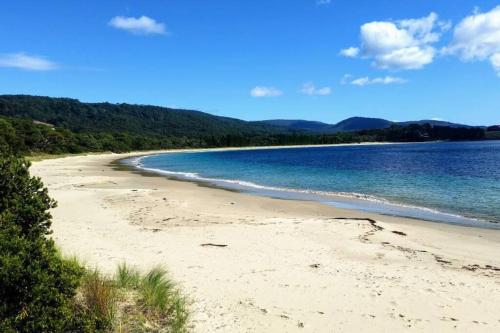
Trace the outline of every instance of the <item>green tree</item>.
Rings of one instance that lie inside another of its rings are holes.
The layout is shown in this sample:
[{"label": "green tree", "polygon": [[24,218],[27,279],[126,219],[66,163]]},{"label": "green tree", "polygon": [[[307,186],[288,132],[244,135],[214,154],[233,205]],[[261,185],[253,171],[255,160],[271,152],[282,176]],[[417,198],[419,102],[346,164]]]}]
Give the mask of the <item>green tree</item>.
[{"label": "green tree", "polygon": [[55,201],[50,198],[40,179],[30,176],[28,170],[30,163],[23,159],[12,157],[0,157],[0,325],[0,332],[65,332],[74,322],[74,298],[83,270],[69,261],[61,259],[52,240],[46,238],[50,232],[51,216],[47,209],[55,207]]},{"label": "green tree", "polygon": [[8,121],[0,118],[0,154],[6,154],[10,153],[16,143],[16,132],[15,130]]}]

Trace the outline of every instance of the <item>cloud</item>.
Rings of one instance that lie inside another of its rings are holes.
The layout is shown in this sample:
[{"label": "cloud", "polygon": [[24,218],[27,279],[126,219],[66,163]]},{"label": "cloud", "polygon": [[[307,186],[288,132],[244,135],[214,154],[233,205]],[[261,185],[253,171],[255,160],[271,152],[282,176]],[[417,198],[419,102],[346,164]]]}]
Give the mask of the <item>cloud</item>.
[{"label": "cloud", "polygon": [[284,95],[282,91],[278,89],[273,87],[257,86],[250,91],[250,95],[253,97],[272,97]]},{"label": "cloud", "polygon": [[340,55],[347,57],[351,57],[354,58],[358,56],[360,51],[359,48],[355,47],[348,47],[350,48],[343,49],[340,51]]},{"label": "cloud", "polygon": [[497,73],[498,76],[500,76],[500,53],[496,53],[492,55],[489,60],[492,65],[494,69]]},{"label": "cloud", "polygon": [[396,84],[402,84],[407,82],[406,80],[398,77],[389,76],[373,78],[369,78],[368,76],[358,78],[354,78],[350,75],[345,75],[340,83],[344,84],[349,84],[359,86],[363,86],[379,84],[383,85]]},{"label": "cloud", "polygon": [[167,34],[166,28],[164,24],[157,21],[151,18],[146,16],[142,16],[137,18],[131,17],[116,16],[110,20],[108,24],[113,27],[119,29],[125,30],[138,35],[156,34],[160,34],[164,35]]},{"label": "cloud", "polygon": [[15,68],[32,71],[48,71],[58,69],[59,65],[42,57],[29,55],[25,53],[14,53],[12,54],[6,54],[0,55],[0,67],[8,67]]},{"label": "cloud", "polygon": [[453,38],[449,46],[443,49],[443,54],[448,54],[457,55],[462,61],[483,61],[488,60],[499,76],[500,74],[500,6],[496,6],[491,11],[484,13],[475,10],[474,14],[464,18],[455,28],[453,34]]},{"label": "cloud", "polygon": [[441,34],[449,28],[450,24],[446,22],[438,21],[438,15],[435,13],[431,13],[426,17],[415,19],[407,19],[396,21],[376,21],[363,24],[360,29],[361,43],[361,48],[352,47],[342,50],[341,54],[348,57],[354,57],[359,55],[363,58],[368,58],[373,60],[373,65],[381,69],[396,70],[406,70],[419,69],[433,62],[436,51],[432,45],[440,40]]},{"label": "cloud", "polygon": [[316,88],[314,84],[311,82],[307,82],[309,83],[306,83],[302,86],[301,93],[312,96],[323,96],[330,95],[331,93],[331,88],[329,87]]},{"label": "cloud", "polygon": [[316,3],[318,5],[327,5],[331,3],[331,0],[317,0]]},{"label": "cloud", "polygon": [[390,52],[378,55],[375,61],[376,66],[382,69],[402,69],[406,70],[423,68],[426,65],[432,63],[435,53],[435,49],[432,47],[423,47],[416,46],[412,47],[397,49]]}]

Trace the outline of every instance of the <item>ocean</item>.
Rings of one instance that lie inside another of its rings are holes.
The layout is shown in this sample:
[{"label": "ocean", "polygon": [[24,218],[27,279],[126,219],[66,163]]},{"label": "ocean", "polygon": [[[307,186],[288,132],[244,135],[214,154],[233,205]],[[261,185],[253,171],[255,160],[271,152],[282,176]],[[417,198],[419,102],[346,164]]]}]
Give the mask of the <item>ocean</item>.
[{"label": "ocean", "polygon": [[474,142],[443,142],[396,144],[282,148],[168,153],[136,158],[128,161],[139,168],[178,178],[206,182],[216,186],[243,191],[255,194],[290,199],[312,200],[339,207],[397,216],[401,216],[464,225],[500,229],[500,141],[478,141]]}]

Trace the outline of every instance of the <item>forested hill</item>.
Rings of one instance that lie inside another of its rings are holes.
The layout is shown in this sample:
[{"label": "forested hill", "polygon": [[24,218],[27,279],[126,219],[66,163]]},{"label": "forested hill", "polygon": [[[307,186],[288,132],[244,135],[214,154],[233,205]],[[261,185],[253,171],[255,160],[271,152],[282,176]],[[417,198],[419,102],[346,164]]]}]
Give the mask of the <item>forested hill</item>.
[{"label": "forested hill", "polygon": [[10,153],[22,155],[44,153],[54,154],[108,151],[119,152],[138,150],[184,148],[228,147],[346,143],[379,141],[394,142],[413,142],[437,140],[480,140],[485,138],[485,128],[457,128],[417,124],[402,126],[394,124],[382,129],[366,129],[355,131],[347,131],[348,123],[342,132],[330,133],[319,133],[269,124],[250,122],[224,117],[220,117],[197,111],[181,110],[153,106],[101,103],[82,103],[75,99],[41,97],[18,95],[0,95],[0,154]]},{"label": "forested hill", "polygon": [[269,120],[259,121],[263,124],[269,124],[283,127],[299,131],[299,130],[315,133],[330,134],[340,132],[347,132],[388,128],[392,126],[426,125],[459,128],[467,128],[474,127],[466,125],[437,120],[423,120],[399,122],[395,122],[379,118],[356,117],[352,117],[341,121],[336,124],[329,124],[315,121],[297,120],[285,120],[281,119],[277,120]]},{"label": "forested hill", "polygon": [[276,133],[289,133],[293,130],[267,124],[248,122],[236,119],[216,116],[198,111],[174,109],[156,106],[123,104],[99,103],[83,103],[75,99],[42,97],[25,95],[0,95],[0,115],[11,117],[22,117],[64,128],[77,132],[124,132],[142,135],[155,135],[181,137],[199,137],[215,135],[250,135]]}]

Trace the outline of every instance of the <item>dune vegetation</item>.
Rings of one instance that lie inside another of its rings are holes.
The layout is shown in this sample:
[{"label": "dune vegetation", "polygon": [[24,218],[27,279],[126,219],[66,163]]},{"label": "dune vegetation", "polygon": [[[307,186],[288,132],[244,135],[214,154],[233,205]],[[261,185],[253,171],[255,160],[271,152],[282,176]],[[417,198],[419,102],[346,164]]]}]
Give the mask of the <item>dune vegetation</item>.
[{"label": "dune vegetation", "polygon": [[49,210],[56,207],[56,203],[48,194],[47,190],[39,178],[31,177],[28,170],[30,163],[26,159],[10,156],[1,156],[0,161],[0,287],[0,331],[8,333],[21,332],[187,332],[189,319],[188,302],[174,281],[169,278],[165,269],[157,266],[144,274],[124,263],[119,266],[114,276],[106,276],[94,268],[87,267],[75,257],[64,257],[51,238],[51,216]]}]

